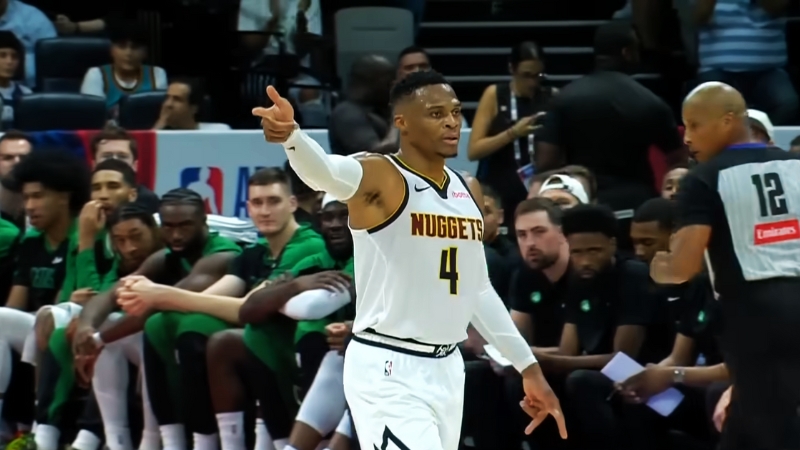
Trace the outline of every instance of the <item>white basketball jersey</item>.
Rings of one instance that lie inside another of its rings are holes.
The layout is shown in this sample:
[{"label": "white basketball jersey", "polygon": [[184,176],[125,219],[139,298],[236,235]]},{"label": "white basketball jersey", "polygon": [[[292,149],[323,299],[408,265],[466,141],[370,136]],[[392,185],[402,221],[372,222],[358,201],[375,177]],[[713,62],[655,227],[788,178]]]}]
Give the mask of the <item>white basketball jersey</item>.
[{"label": "white basketball jersey", "polygon": [[473,315],[478,294],[484,289],[488,278],[483,245],[483,225],[482,214],[462,177],[446,167],[444,183],[440,185],[415,171],[393,156],[387,156],[405,180],[405,197],[398,210],[382,224],[369,230],[353,230],[356,292],[356,315],[353,331],[358,332],[370,328],[381,334],[433,344],[452,344],[466,340],[466,329]]}]

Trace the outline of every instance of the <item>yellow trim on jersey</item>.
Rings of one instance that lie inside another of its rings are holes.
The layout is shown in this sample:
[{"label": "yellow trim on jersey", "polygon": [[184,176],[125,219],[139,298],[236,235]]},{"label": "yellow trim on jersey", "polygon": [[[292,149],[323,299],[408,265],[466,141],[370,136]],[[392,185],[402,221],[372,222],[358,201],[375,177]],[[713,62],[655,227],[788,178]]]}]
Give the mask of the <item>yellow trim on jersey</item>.
[{"label": "yellow trim on jersey", "polygon": [[443,178],[441,182],[437,182],[437,181],[423,174],[411,167],[406,163],[399,158],[398,156],[394,155],[394,159],[407,170],[424,179],[427,180],[436,186],[439,190],[443,190],[449,178],[449,176],[446,170],[443,170]]},{"label": "yellow trim on jersey", "polygon": [[408,184],[405,178],[400,174],[403,181],[403,185],[404,189],[403,198],[401,202],[393,213],[391,214],[380,223],[372,227],[365,229],[369,233],[373,233],[381,230],[389,225],[397,219],[408,204],[409,196],[409,189]]}]

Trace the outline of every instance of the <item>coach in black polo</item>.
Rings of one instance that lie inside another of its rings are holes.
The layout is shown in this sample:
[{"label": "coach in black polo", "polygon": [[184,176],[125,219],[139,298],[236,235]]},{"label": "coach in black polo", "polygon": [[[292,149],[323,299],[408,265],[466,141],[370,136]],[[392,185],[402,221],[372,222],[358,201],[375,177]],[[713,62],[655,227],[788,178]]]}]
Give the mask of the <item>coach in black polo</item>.
[{"label": "coach in black polo", "polygon": [[512,319],[529,344],[541,350],[548,348],[554,350],[558,348],[564,321],[565,302],[570,269],[569,264],[569,247],[561,230],[563,211],[550,199],[532,198],[523,201],[516,208],[514,226],[522,259],[517,265],[511,279],[509,298]]},{"label": "coach in black polo", "polygon": [[[617,221],[609,207],[596,205],[579,205],[564,212],[562,228],[570,247],[572,272],[567,293],[565,323],[557,354],[536,352],[537,359],[546,373],[568,373],[563,400],[570,405],[570,440],[575,439],[582,444],[594,435],[609,433],[604,429],[595,426],[596,421],[591,411],[581,410],[584,395],[597,395],[598,388],[607,395],[613,391],[613,384],[598,371],[607,364],[616,352],[623,352],[634,358],[638,355],[645,337],[645,329],[650,322],[657,303],[650,285],[647,266],[639,261],[622,259],[615,256],[616,248]],[[577,448],[591,448],[590,444]]]}]

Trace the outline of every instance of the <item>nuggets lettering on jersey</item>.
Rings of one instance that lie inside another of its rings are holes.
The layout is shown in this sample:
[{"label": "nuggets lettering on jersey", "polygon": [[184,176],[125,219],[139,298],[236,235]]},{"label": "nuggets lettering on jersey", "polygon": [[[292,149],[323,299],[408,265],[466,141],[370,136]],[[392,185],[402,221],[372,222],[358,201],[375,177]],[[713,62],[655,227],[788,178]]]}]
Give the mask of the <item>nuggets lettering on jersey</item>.
[{"label": "nuggets lettering on jersey", "polygon": [[483,242],[484,225],[481,211],[469,192],[467,185],[457,173],[445,168],[442,181],[428,179],[407,166],[399,159],[388,156],[405,181],[404,201],[398,211],[383,224],[371,230],[353,230],[356,292],[356,316],[353,329],[356,333],[370,327],[379,333],[403,339],[412,339],[431,344],[450,345],[466,339],[466,329],[472,317],[478,295],[488,283]]},{"label": "nuggets lettering on jersey", "polygon": [[470,217],[463,217],[411,212],[411,232],[412,236],[466,240],[472,240],[483,241],[483,223],[481,219]]}]

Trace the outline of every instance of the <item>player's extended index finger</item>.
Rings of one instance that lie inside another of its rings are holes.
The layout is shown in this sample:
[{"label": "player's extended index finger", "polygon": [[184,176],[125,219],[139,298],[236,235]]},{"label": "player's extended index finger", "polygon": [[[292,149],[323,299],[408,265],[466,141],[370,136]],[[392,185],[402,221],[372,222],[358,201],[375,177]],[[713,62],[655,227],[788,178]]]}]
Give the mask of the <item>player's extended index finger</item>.
[{"label": "player's extended index finger", "polygon": [[568,434],[564,417],[563,413],[560,406],[556,406],[547,412],[556,420],[561,438],[567,440]]}]

